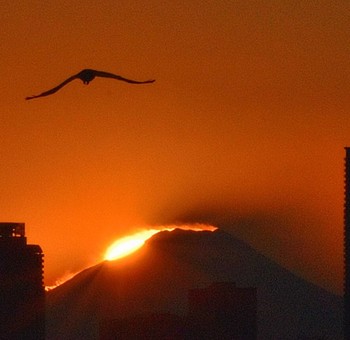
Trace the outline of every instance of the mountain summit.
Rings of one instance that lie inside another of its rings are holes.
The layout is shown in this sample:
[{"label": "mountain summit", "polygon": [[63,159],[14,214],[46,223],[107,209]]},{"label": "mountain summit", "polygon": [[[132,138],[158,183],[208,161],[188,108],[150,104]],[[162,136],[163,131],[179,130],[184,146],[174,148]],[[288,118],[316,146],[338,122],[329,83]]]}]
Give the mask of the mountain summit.
[{"label": "mountain summit", "polygon": [[99,325],[105,320],[128,317],[149,313],[169,313],[184,317],[188,311],[188,293],[190,289],[206,287],[214,282],[233,282],[240,287],[257,287],[258,339],[296,339],[325,337],[335,339],[342,339],[342,298],[308,282],[288,271],[256,251],[247,244],[220,230],[213,232],[195,232],[176,229],[170,232],[166,231],[158,233],[148,240],[143,248],[136,253],[123,259],[98,264],[81,272],[73,278],[47,294],[47,339],[99,339]]}]

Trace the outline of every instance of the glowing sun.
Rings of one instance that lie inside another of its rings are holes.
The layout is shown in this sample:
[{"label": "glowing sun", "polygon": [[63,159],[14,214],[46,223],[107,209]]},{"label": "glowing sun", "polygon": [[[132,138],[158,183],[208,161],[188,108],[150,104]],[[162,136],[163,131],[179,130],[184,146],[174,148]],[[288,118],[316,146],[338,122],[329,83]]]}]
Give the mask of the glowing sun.
[{"label": "glowing sun", "polygon": [[134,252],[143,246],[146,240],[158,232],[159,230],[150,229],[152,230],[147,230],[139,232],[130,236],[127,236],[117,240],[107,249],[105,256],[105,260],[109,261],[118,259],[126,256]]},{"label": "glowing sun", "polygon": [[196,231],[214,231],[218,228],[208,225],[202,224],[193,224],[195,225],[174,226],[160,227],[156,229],[151,229],[138,232],[132,235],[121,238],[116,241],[110,246],[108,248],[105,254],[104,259],[108,261],[116,260],[124,257],[134,252],[143,246],[146,240],[147,240],[155,234],[162,231],[171,231],[175,229],[189,230]]}]

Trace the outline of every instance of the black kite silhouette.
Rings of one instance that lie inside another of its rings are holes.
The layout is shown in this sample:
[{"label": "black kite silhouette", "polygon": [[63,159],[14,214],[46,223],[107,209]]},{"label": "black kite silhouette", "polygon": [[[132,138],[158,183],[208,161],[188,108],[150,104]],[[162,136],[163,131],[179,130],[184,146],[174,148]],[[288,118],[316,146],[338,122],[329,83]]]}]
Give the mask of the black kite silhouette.
[{"label": "black kite silhouette", "polygon": [[100,77],[111,78],[127,82],[133,84],[138,84],[153,83],[155,80],[138,81],[125,78],[121,76],[106,72],[89,69],[85,69],[70,77],[57,86],[53,88],[38,95],[33,95],[24,99],[28,100],[53,94],[69,83],[75,79],[81,79],[86,85],[96,77]]}]

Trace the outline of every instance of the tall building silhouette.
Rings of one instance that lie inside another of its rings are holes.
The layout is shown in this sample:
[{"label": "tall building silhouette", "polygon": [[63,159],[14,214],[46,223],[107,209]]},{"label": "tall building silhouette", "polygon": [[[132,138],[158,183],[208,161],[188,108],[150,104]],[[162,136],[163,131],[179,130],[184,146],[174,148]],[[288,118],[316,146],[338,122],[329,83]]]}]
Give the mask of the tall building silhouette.
[{"label": "tall building silhouette", "polygon": [[16,339],[31,340],[38,340],[45,339],[45,291],[43,281],[43,252],[39,245],[28,245],[25,235],[25,223],[0,223],[0,339],[12,340]]},{"label": "tall building silhouette", "polygon": [[346,340],[350,340],[350,146],[345,148],[346,153],[345,162],[345,193],[344,216],[344,337]]}]

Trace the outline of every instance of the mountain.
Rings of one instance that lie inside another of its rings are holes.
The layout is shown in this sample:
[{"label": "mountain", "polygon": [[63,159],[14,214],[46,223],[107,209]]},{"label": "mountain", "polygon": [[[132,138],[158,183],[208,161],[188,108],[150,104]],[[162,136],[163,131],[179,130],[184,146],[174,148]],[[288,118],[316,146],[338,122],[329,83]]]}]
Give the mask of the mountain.
[{"label": "mountain", "polygon": [[170,313],[182,316],[186,315],[188,308],[187,298],[189,289],[206,287],[213,282],[235,282],[238,287],[257,287],[258,311],[258,339],[287,339],[319,338],[342,339],[342,298],[306,281],[283,268],[256,251],[247,244],[220,230],[213,232],[199,232],[176,230],[170,232],[166,231],[156,234],[146,242],[145,246],[131,256],[116,261],[104,262],[81,272],[73,278],[47,294],[47,339],[99,339],[99,323],[104,320],[156,312]]}]

